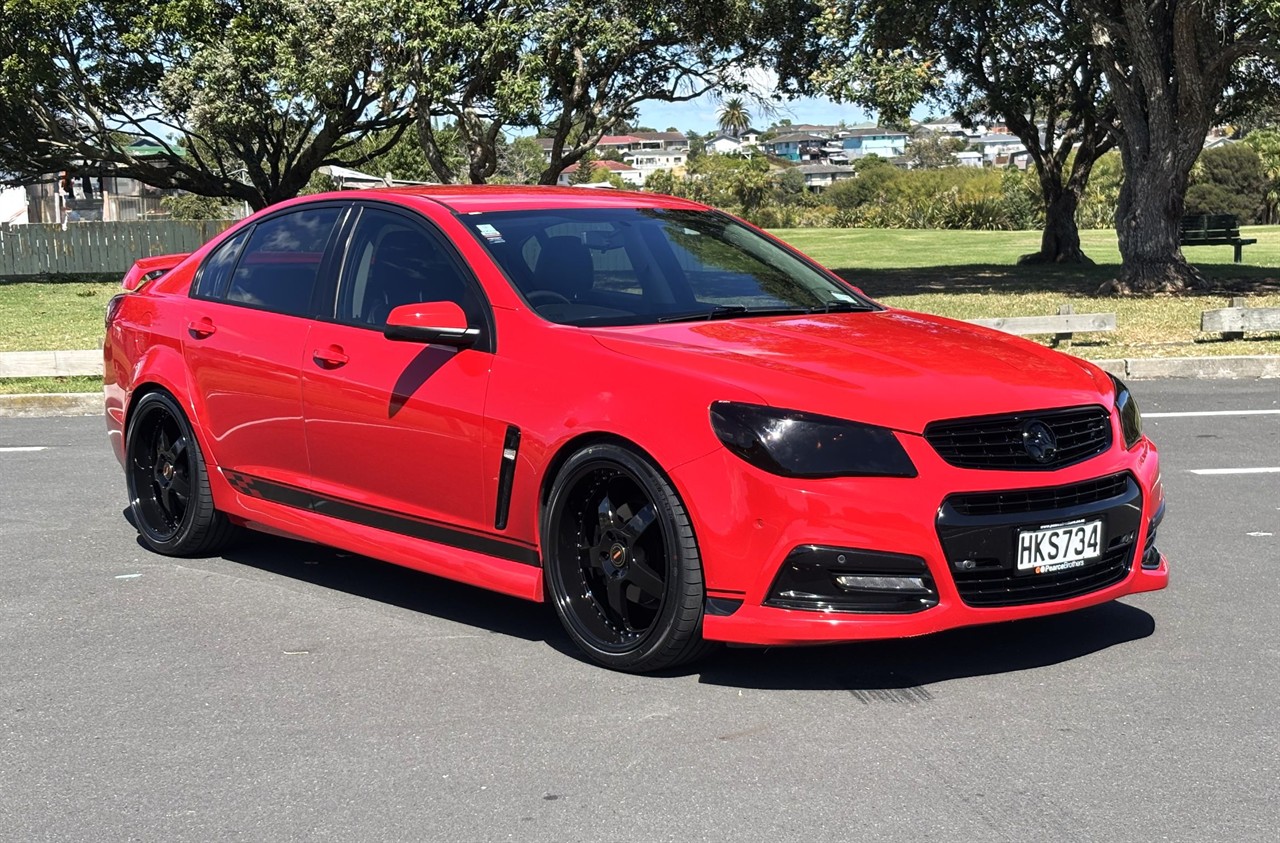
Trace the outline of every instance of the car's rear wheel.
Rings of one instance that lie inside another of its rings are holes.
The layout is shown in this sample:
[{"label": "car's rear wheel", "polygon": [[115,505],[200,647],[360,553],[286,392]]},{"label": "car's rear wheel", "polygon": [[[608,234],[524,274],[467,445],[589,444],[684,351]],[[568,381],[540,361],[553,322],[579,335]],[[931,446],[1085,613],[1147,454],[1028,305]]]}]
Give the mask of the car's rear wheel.
[{"label": "car's rear wheel", "polygon": [[688,662],[706,650],[700,634],[705,588],[700,557],[688,513],[669,482],[649,461],[633,451],[611,444],[598,444],[574,453],[559,471],[545,512],[542,545],[548,589],[557,613],[569,635],[591,659],[610,668],[633,672],[655,671]]},{"label": "car's rear wheel", "polygon": [[225,545],[235,535],[235,527],[214,506],[204,460],[196,438],[182,410],[171,396],[162,392],[151,392],[141,397],[131,416],[126,436],[127,458],[126,480],[134,523],[144,544],[156,552],[176,556],[209,555]]}]

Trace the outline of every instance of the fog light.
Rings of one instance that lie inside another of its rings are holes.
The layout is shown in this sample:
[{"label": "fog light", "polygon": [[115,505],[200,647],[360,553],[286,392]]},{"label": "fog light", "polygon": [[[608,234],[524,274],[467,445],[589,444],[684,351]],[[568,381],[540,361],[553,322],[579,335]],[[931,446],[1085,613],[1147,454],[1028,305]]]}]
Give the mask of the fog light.
[{"label": "fog light", "polygon": [[866,591],[895,592],[907,592],[911,591],[923,593],[928,591],[921,577],[868,576],[843,574],[835,577],[837,584],[846,589]]}]

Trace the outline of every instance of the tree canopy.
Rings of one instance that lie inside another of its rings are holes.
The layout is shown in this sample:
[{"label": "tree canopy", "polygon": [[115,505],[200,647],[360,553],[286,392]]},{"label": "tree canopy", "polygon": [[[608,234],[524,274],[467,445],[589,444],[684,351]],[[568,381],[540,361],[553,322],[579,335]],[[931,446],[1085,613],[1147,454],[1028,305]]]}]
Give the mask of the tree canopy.
[{"label": "tree canopy", "polygon": [[1071,0],[835,0],[807,13],[815,22],[811,46],[778,56],[779,69],[798,91],[818,91],[874,109],[885,123],[905,126],[913,109],[924,103],[942,108],[968,127],[1001,122],[1023,142],[1038,172],[1047,218],[1041,250],[1034,258],[1045,261],[1083,261],[1074,216],[1094,162],[1112,146],[1115,119],[1082,22],[1072,14]]},{"label": "tree canopy", "polygon": [[116,173],[156,186],[244,200],[257,209],[298,193],[321,165],[357,166],[380,151],[361,142],[379,132],[389,148],[409,121],[406,100],[392,89],[385,70],[400,47],[386,32],[386,2],[357,0],[6,0],[0,24],[0,46],[7,57],[0,66],[0,116],[21,116],[17,143],[5,143],[5,167],[16,172],[48,172],[76,163],[111,165]]}]

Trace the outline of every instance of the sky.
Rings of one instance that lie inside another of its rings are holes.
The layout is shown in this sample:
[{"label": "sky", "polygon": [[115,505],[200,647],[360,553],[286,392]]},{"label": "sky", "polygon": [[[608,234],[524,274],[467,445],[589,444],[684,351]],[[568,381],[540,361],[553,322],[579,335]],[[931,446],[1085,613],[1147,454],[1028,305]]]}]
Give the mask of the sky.
[{"label": "sky", "polygon": [[[752,128],[763,130],[776,120],[789,119],[795,124],[835,125],[842,120],[851,125],[873,121],[865,111],[854,106],[838,104],[826,98],[807,97],[773,103],[770,98],[777,86],[777,74],[760,66],[740,69],[740,79],[748,88],[749,94],[743,97],[752,118]],[[684,132],[692,130],[702,133],[718,131],[717,113],[722,101],[712,92],[690,101],[681,103],[645,102],[639,107],[639,124],[660,131],[672,126]],[[757,103],[761,100],[770,100],[762,105]]]},{"label": "sky", "polygon": [[[750,107],[753,128],[763,130],[776,121],[789,118],[793,124],[833,125],[843,120],[850,125],[875,122],[868,113],[848,104],[841,104],[822,98],[801,98],[775,104],[773,114],[764,114],[759,108]],[[646,102],[639,109],[639,124],[660,131],[673,126],[683,132],[693,130],[702,133],[718,131],[717,112],[722,103],[709,93],[697,99],[682,103]]]}]

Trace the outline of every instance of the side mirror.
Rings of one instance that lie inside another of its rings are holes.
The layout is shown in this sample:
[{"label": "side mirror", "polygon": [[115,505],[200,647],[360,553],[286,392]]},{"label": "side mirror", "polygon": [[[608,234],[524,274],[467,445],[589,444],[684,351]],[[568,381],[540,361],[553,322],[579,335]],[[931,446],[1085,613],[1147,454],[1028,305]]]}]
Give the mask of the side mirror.
[{"label": "side mirror", "polygon": [[466,316],[459,305],[451,301],[435,301],[402,305],[395,308],[389,313],[383,334],[388,339],[450,346],[458,348],[466,348],[475,344],[480,336],[479,330],[468,326]]}]

